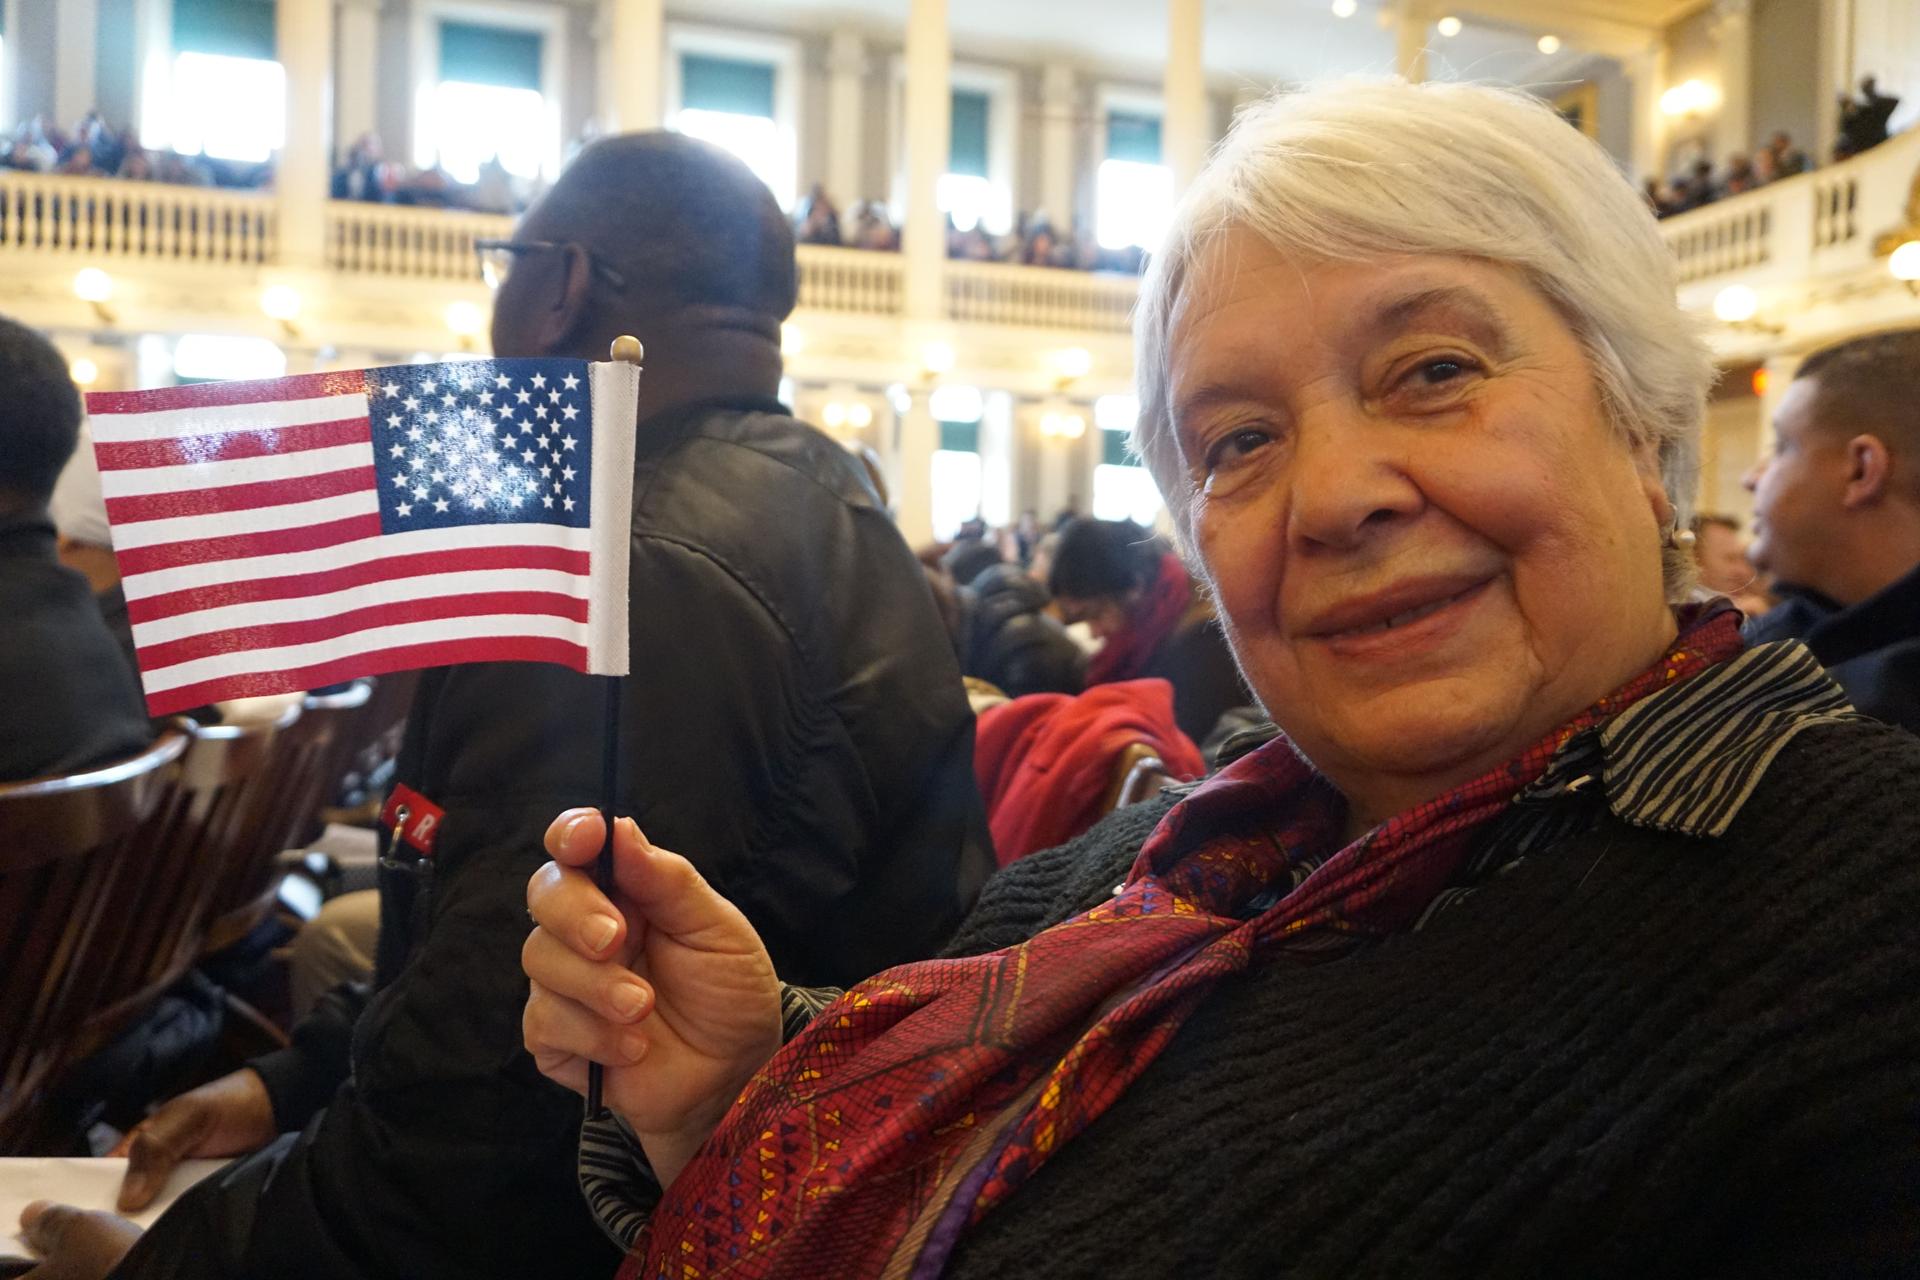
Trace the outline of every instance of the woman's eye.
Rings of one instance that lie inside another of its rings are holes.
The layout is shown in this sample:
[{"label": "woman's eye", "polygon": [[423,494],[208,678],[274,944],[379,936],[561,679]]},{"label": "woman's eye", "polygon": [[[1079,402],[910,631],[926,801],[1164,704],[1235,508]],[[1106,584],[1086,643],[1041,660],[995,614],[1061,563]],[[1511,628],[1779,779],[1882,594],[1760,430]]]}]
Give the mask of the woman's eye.
[{"label": "woman's eye", "polygon": [[1205,457],[1206,469],[1210,472],[1224,466],[1229,467],[1271,442],[1271,437],[1266,431],[1254,428],[1243,428],[1228,433],[1210,446]]},{"label": "woman's eye", "polygon": [[1481,367],[1467,357],[1445,356],[1421,360],[1400,377],[1396,385],[1398,389],[1413,396],[1431,399],[1464,390],[1470,383],[1473,376]]}]

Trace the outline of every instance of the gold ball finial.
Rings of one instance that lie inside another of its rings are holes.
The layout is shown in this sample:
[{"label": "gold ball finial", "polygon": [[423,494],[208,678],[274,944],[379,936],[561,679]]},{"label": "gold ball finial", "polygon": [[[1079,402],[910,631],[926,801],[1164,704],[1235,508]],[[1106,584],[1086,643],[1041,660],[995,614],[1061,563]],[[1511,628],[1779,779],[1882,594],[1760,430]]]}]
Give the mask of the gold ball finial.
[{"label": "gold ball finial", "polygon": [[636,338],[630,335],[623,335],[615,338],[611,345],[610,355],[613,361],[640,365],[644,357],[644,349],[642,343]]}]

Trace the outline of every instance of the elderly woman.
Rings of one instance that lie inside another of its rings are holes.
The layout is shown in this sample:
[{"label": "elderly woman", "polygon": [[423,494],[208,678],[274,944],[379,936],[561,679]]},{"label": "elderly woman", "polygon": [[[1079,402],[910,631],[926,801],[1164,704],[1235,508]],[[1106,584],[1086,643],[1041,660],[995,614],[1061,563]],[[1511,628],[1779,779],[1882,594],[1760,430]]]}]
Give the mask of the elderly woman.
[{"label": "elderly woman", "polygon": [[826,1004],[780,985],[748,924],[680,859],[619,824],[616,891],[603,897],[586,874],[603,832],[592,813],[562,814],[530,892],[528,1046],[547,1075],[579,1089],[591,1059],[605,1064],[610,1120],[589,1125],[581,1169],[591,1203],[641,1276],[1673,1275],[1898,1274],[1920,1257],[1920,804],[1920,742],[1855,714],[1805,651],[1792,643],[1744,650],[1725,606],[1673,607],[1688,587],[1681,539],[1711,363],[1675,306],[1673,273],[1648,211],[1602,153],[1529,98],[1459,85],[1348,84],[1282,98],[1246,113],[1185,202],[1145,284],[1137,323],[1142,449],[1221,610],[1235,654],[1281,734],[1183,793],[1121,811],[1078,842],[1015,865],[991,883],[946,957],[885,972]]}]

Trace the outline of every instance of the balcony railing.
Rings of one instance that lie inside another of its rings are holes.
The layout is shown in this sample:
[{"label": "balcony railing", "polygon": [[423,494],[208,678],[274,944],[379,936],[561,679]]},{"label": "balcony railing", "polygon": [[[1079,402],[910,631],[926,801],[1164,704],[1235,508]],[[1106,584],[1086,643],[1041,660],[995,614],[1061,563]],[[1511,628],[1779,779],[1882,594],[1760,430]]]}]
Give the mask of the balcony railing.
[{"label": "balcony railing", "polygon": [[61,176],[0,173],[0,252],[64,256],[79,259],[164,261],[194,264],[260,265],[276,257],[277,206],[269,193]]},{"label": "balcony railing", "polygon": [[405,207],[332,200],[328,207],[326,222],[326,260],[335,270],[361,276],[476,284],[481,278],[474,246],[476,240],[509,237],[513,220],[503,216],[448,210]]},{"label": "balcony railing", "polygon": [[799,309],[832,313],[898,316],[904,307],[904,263],[899,254],[864,250],[811,245],[798,246]]},{"label": "balcony railing", "polygon": [[1132,310],[1138,291],[1138,281],[1132,277],[982,262],[952,261],[946,266],[945,293],[947,319],[965,322],[1118,333],[1130,331]]},{"label": "balcony railing", "polygon": [[1660,231],[1675,255],[1684,296],[1691,286],[1742,283],[1756,286],[1842,274],[1873,265],[1878,236],[1914,221],[1909,205],[1920,164],[1920,131],[1911,130],[1853,159],[1663,220]]},{"label": "balcony railing", "polygon": [[[271,193],[0,171],[0,255],[53,256],[81,264],[178,264],[251,269],[281,265],[279,205]],[[345,279],[408,282],[462,289],[480,283],[475,240],[511,235],[512,219],[470,212],[330,201],[324,214],[324,266]],[[1123,334],[1128,330],[1138,282],[1130,277],[992,263],[944,262],[943,319],[965,324]],[[905,308],[905,263],[900,254],[804,245],[798,251],[799,310],[857,317],[901,317]]]}]

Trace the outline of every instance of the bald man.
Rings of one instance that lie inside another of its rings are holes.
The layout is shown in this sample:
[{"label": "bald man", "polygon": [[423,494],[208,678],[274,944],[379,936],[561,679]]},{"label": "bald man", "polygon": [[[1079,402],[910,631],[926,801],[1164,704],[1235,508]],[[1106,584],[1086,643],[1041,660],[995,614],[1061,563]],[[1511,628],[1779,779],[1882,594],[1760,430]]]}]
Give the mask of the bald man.
[{"label": "bald man", "polygon": [[[734,157],[680,134],[648,133],[604,139],[584,149],[507,242],[482,247],[498,287],[491,331],[495,355],[605,359],[616,335],[635,334],[647,349],[639,395],[630,586],[631,669],[620,708],[619,807],[659,844],[687,854],[754,922],[787,978],[842,985],[938,948],[995,865],[971,768],[972,722],[960,674],[918,566],[852,456],[779,405],[780,329],[797,291],[792,230],[768,190]],[[113,1274],[132,1277],[503,1277],[611,1275],[620,1257],[590,1219],[576,1181],[579,1099],[541,1077],[521,1045],[526,881],[545,860],[541,835],[556,813],[600,796],[604,681],[545,664],[480,664],[425,672],[395,772],[412,813],[439,815],[430,850],[382,838],[382,916],[374,988],[337,988],[296,1031],[294,1046],[166,1105],[137,1132],[123,1205],[137,1208],[180,1156],[258,1151],[184,1195],[133,1248]],[[95,1216],[37,1216],[36,1236],[75,1277],[126,1247],[127,1230]]]},{"label": "bald man", "polygon": [[1906,329],[1854,338],[1808,357],[1783,396],[1774,421],[1776,448],[1751,471],[1745,483],[1755,497],[1755,537],[1748,554],[1756,565],[1775,576],[1786,602],[1747,625],[1746,636],[1755,643],[1794,637],[1806,642],[1860,710],[1920,733],[1920,393],[1920,329]]}]

